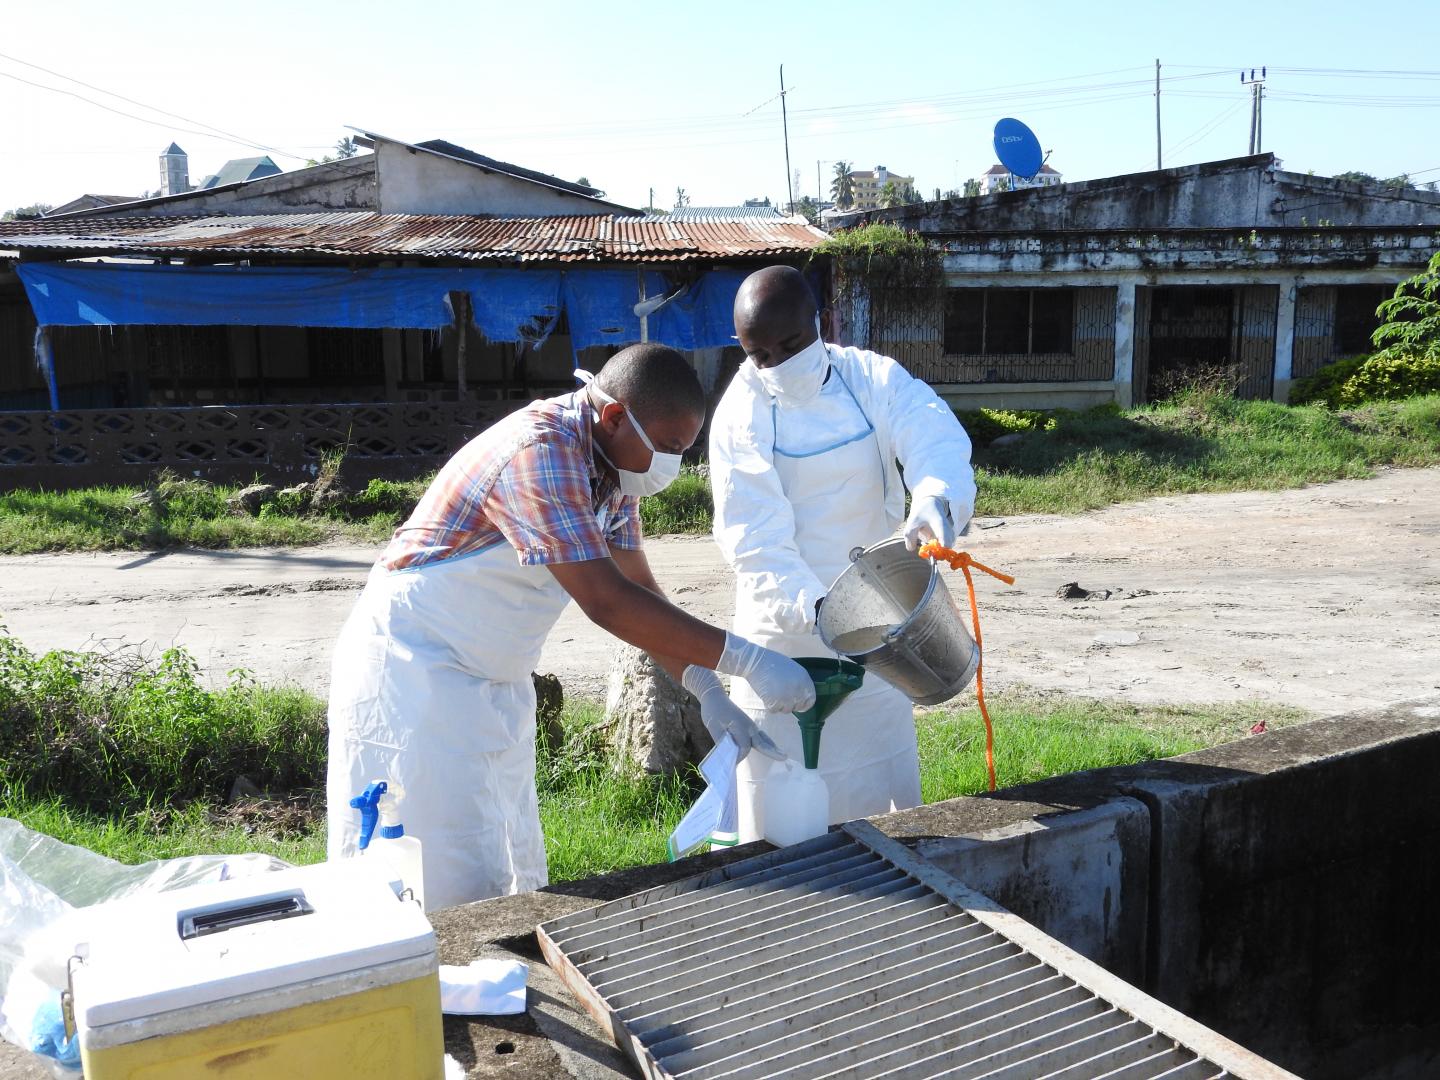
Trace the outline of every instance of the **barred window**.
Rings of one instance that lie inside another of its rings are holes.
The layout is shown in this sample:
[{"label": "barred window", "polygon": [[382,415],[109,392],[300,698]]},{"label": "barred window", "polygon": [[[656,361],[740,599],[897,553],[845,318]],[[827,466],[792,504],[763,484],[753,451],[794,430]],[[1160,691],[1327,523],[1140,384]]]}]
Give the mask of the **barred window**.
[{"label": "barred window", "polygon": [[1073,347],[1075,294],[1072,288],[970,288],[947,289],[944,324],[944,352],[954,355],[1023,355],[1072,353]]}]

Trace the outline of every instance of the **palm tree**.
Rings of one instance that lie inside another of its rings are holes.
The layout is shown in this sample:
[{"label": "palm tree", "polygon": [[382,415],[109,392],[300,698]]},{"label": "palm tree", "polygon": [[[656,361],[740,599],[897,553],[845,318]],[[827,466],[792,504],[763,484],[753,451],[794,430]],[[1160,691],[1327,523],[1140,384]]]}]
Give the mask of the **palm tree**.
[{"label": "palm tree", "polygon": [[834,176],[831,187],[831,193],[837,209],[848,209],[854,205],[854,187],[853,180],[850,174],[852,169],[851,163],[838,160],[835,164]]},{"label": "palm tree", "polygon": [[897,187],[894,181],[887,181],[881,189],[879,196],[879,204],[881,208],[890,208],[902,205],[903,197],[901,190]]}]

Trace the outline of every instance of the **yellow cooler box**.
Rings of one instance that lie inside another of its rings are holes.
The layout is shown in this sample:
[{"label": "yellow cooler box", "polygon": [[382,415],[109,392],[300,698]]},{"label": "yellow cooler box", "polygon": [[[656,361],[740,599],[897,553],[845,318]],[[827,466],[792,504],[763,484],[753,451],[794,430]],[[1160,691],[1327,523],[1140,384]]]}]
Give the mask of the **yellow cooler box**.
[{"label": "yellow cooler box", "polygon": [[397,897],[397,885],[370,860],[356,859],[264,874],[124,900],[89,910],[88,937],[71,963],[73,1004],[86,1080],[178,1080],[211,1076],[234,1080],[279,1080],[283,1078],[436,1078],[443,1076],[443,1053],[436,945],[433,931],[417,904]]}]

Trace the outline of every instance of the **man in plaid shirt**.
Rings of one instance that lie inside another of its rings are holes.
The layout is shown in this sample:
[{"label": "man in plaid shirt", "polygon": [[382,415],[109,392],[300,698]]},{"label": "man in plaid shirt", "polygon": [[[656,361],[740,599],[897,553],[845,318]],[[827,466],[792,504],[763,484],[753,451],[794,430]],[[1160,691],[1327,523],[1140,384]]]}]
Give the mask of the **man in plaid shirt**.
[{"label": "man in plaid shirt", "polygon": [[572,598],[596,624],[645,651],[700,698],[704,723],[717,740],[728,734],[741,748],[778,753],[725,694],[716,671],[746,679],[776,712],[803,709],[813,700],[813,684],[795,661],[695,619],[665,600],[643,552],[637,502],[672,481],[704,421],[705,396],[683,356],[661,345],[638,345],[613,356],[597,378],[571,394],[539,402],[502,420],[466,445],[445,465],[377,562],[336,646],[330,694],[329,855],[353,855],[363,841],[351,799],[377,778],[400,790],[398,809],[403,828],[425,846],[423,898],[427,909],[543,886],[548,880],[534,782],[535,697],[531,675],[550,628]]}]

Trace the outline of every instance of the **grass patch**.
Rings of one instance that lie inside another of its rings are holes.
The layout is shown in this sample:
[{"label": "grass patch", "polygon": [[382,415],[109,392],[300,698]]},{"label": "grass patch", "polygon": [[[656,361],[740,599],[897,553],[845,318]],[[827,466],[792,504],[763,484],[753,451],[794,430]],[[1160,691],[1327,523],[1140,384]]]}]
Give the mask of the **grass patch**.
[{"label": "grass patch", "polygon": [[[1013,691],[992,698],[990,711],[994,728],[997,786],[1008,787],[1077,771],[1130,764],[1189,752],[1247,736],[1253,723],[1263,718],[1272,730],[1304,720],[1304,711],[1250,703],[1209,706],[1149,706]],[[983,792],[988,788],[984,758],[985,730],[977,706],[924,712],[917,717],[923,800],[927,803]]]},{"label": "grass patch", "polygon": [[1319,482],[1369,477],[1380,466],[1426,466],[1440,464],[1440,395],[1376,403],[1338,414],[1320,406],[1291,407],[1268,402],[1240,401],[1219,394],[1189,393],[1167,403],[1123,412],[1107,408],[1049,414],[1054,423],[1048,430],[1029,430],[1012,446],[976,450],[979,514],[1070,513],[1153,496],[1186,493],[1293,488]]},{"label": "grass patch", "polygon": [[662,492],[642,499],[640,503],[641,521],[646,535],[661,535],[669,533],[710,533],[713,521],[713,501],[710,490],[708,466],[686,466],[673,483]]},{"label": "grass patch", "polygon": [[199,800],[177,809],[159,807],[126,814],[87,811],[70,806],[58,798],[33,798],[13,791],[0,797],[0,816],[13,818],[30,828],[65,842],[86,848],[127,864],[205,854],[238,854],[253,852],[271,855],[297,865],[322,861],[325,856],[325,831],[322,816],[309,815],[302,829],[280,829],[264,822],[266,808],[257,805],[256,823],[244,822],[234,808]]},{"label": "grass patch", "polygon": [[379,543],[387,539],[400,518],[393,505],[371,510],[362,494],[353,511],[347,504],[320,513],[298,506],[290,510],[266,507],[259,517],[233,511],[227,500],[241,489],[163,476],[151,488],[105,487],[61,492],[21,489],[0,494],[0,554],[17,554],[64,551],[151,550],[177,546],[209,548],[294,547],[338,540],[360,543]]},{"label": "grass patch", "polygon": [[[324,858],[324,704],[301,690],[260,687],[241,675],[218,691],[201,686],[189,656],[175,650],[148,664],[66,653],[33,656],[11,639],[0,638],[0,814],[60,839],[128,863],[207,853],[263,852],[299,864]],[[537,787],[552,881],[569,880],[665,859],[665,839],[698,793],[695,777],[655,778],[618,768],[604,743],[601,706],[581,701],[566,706],[556,746],[542,738],[537,748]],[[1168,756],[1243,736],[1262,715],[1272,727],[1294,722],[1302,713],[1265,706],[1148,707],[1010,692],[994,700],[998,774],[1003,787],[1063,773]],[[974,707],[926,711],[917,718],[924,798],[929,802],[985,790],[983,726]],[[271,796],[229,800],[231,783],[242,774]]]},{"label": "grass patch", "polygon": [[[1082,412],[1013,412],[989,410],[961,416],[974,438],[979,514],[1072,513],[1159,495],[1292,488],[1320,482],[1370,477],[1378,467],[1440,465],[1440,394],[1373,404],[1337,412],[1320,405],[1286,406],[1193,389],[1165,403],[1124,411],[1106,406]],[[380,545],[408,515],[429,481],[373,481],[363,489],[314,507],[307,496],[279,494],[254,516],[232,510],[227,500],[239,489],[162,476],[151,488],[101,488],[59,493],[21,490],[0,494],[0,553],[155,549],[184,545],[207,548],[290,547],[333,541]],[[669,489],[640,503],[646,534],[709,533],[714,518],[707,468],[687,466]],[[1010,446],[990,448],[990,440],[1007,431],[1022,437]]]}]

